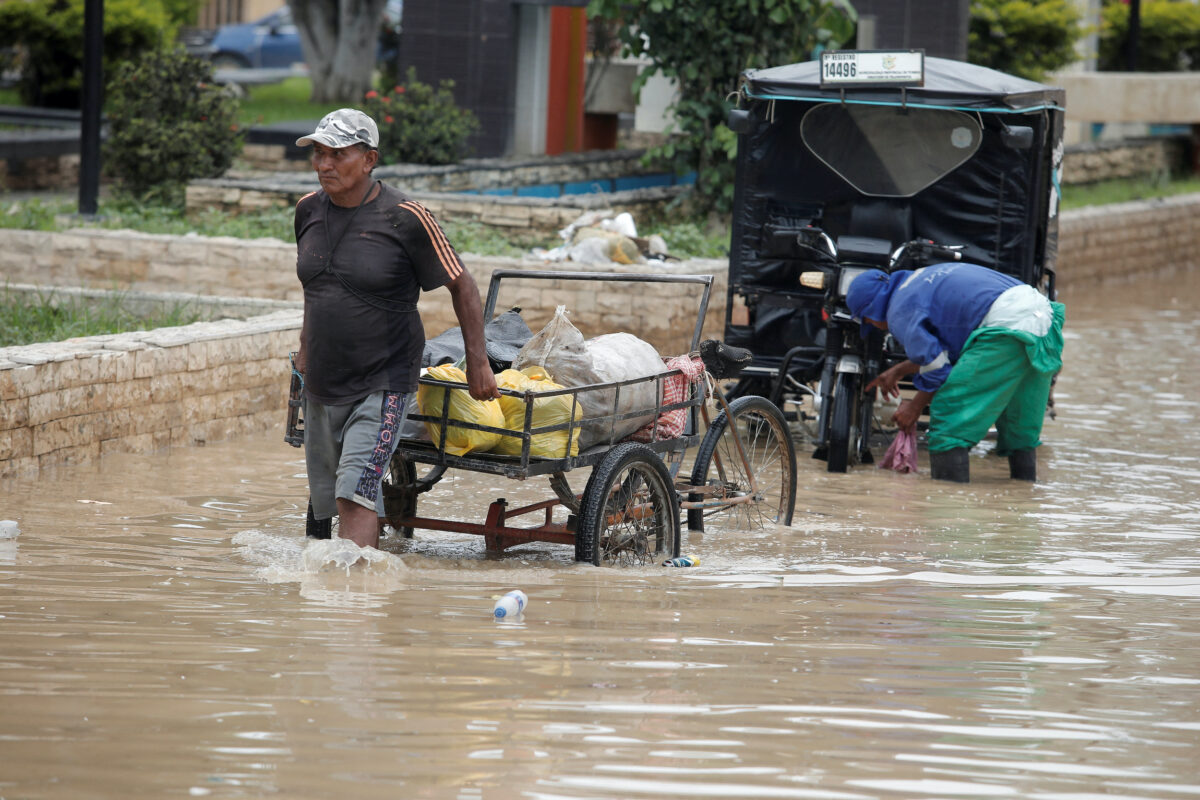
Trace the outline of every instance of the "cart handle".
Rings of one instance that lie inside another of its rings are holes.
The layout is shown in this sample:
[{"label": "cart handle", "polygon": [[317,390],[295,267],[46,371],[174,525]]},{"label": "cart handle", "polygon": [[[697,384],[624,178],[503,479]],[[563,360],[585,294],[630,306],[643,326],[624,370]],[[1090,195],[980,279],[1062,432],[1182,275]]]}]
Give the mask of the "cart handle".
[{"label": "cart handle", "polygon": [[552,280],[611,281],[655,283],[689,283],[703,286],[703,291],[689,351],[695,351],[698,347],[706,314],[714,276],[689,274],[681,275],[562,271],[496,270],[492,273],[482,318],[486,322],[491,319],[495,311],[500,283],[503,278],[543,279]]}]

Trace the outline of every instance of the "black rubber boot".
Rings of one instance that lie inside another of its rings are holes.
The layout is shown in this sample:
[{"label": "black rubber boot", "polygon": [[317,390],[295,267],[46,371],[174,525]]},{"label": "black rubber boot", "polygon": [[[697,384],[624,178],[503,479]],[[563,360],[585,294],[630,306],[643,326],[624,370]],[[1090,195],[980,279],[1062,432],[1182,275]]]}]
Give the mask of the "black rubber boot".
[{"label": "black rubber boot", "polygon": [[1008,457],[1010,469],[1010,477],[1015,480],[1021,480],[1035,482],[1037,470],[1037,458],[1035,449],[1013,451]]},{"label": "black rubber boot", "polygon": [[936,480],[940,480],[963,483],[969,483],[969,475],[968,448],[961,447],[939,452],[930,452],[931,477]]},{"label": "black rubber boot", "polygon": [[321,520],[316,520],[310,500],[308,506],[306,524],[306,534],[307,538],[320,539],[331,539],[332,525],[332,518]]}]

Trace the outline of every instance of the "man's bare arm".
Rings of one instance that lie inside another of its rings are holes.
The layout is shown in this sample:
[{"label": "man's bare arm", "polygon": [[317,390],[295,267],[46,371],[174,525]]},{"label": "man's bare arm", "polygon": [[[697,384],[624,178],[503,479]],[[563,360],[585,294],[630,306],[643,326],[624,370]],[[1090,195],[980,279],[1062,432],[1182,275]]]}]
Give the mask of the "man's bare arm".
[{"label": "man's bare arm", "polygon": [[451,294],[453,306],[463,337],[466,353],[466,370],[470,395],[477,400],[493,399],[500,396],[487,356],[481,305],[477,286],[470,273],[465,270],[446,286]]}]

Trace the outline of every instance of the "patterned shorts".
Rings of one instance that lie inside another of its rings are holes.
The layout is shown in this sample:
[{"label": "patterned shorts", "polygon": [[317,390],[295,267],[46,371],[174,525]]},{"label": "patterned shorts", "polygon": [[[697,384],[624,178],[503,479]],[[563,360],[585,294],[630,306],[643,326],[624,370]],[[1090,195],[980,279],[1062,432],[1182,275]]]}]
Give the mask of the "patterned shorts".
[{"label": "patterned shorts", "polygon": [[406,416],[408,395],[381,391],[370,395],[359,402],[345,405],[325,405],[310,399],[305,400],[304,411],[306,467],[315,519],[327,519],[337,514],[337,498],[349,500],[383,514],[382,499],[379,487],[399,438],[399,432]]}]

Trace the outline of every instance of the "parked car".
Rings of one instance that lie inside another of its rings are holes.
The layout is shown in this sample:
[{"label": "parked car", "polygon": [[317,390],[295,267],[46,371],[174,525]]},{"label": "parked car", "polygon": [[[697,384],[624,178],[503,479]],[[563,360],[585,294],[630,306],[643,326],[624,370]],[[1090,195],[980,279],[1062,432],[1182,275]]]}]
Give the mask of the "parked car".
[{"label": "parked car", "polygon": [[[214,69],[249,68],[288,68],[303,65],[304,59],[299,33],[293,20],[290,7],[286,5],[253,22],[220,26],[208,47]],[[392,34],[388,41],[396,41],[402,15],[403,0],[388,0],[381,26],[381,38],[388,33]],[[381,46],[377,57],[382,60],[396,58],[395,49],[386,50]]]}]

